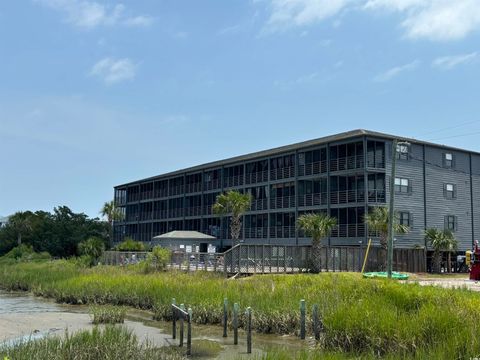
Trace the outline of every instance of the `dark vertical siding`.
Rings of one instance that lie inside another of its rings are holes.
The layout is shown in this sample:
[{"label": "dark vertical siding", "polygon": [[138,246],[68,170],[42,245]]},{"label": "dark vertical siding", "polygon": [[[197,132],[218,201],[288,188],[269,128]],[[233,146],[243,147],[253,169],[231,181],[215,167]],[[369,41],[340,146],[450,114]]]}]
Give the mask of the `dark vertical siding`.
[{"label": "dark vertical siding", "polygon": [[[444,220],[446,215],[453,215],[457,217],[458,221],[458,230],[454,233],[459,243],[459,250],[463,251],[471,247],[472,231],[472,222],[470,188],[470,174],[469,156],[467,153],[447,151],[454,154],[455,164],[453,169],[444,168],[443,163],[443,155],[446,151],[442,149],[426,146],[426,173],[427,195],[427,227],[443,229],[445,225]],[[456,199],[445,199],[444,194],[444,183],[450,183],[456,185]]]},{"label": "dark vertical siding", "polygon": [[473,201],[473,209],[474,231],[474,236],[475,240],[480,240],[480,155],[472,155],[472,179]]},{"label": "dark vertical siding", "polygon": [[[395,248],[410,248],[424,245],[424,194],[423,171],[423,149],[422,145],[412,144],[410,149],[411,151],[411,156],[409,160],[397,160],[396,173],[396,177],[409,179],[411,188],[410,194],[395,194],[395,211],[405,211],[410,212],[411,220],[411,224],[410,233],[403,235],[395,235]],[[386,175],[387,204],[389,204],[390,198],[390,182],[392,150],[392,142],[387,142],[386,145]]]}]

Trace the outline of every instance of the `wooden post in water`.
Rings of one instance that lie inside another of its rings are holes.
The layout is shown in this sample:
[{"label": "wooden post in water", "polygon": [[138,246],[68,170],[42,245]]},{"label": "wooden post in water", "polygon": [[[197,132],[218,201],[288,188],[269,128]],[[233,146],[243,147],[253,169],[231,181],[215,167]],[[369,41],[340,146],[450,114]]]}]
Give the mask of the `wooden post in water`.
[{"label": "wooden post in water", "polygon": [[237,345],[238,343],[238,315],[239,307],[238,303],[234,303],[233,314],[233,322],[234,340],[234,345]]},{"label": "wooden post in water", "polygon": [[303,341],[305,339],[305,335],[306,331],[305,326],[306,328],[306,322],[305,318],[306,314],[305,301],[303,298],[301,301],[300,299],[300,337]]},{"label": "wooden post in water", "polygon": [[[184,337],[184,315],[182,312],[180,319],[180,342],[179,346],[182,347],[183,347]],[[183,310],[185,310],[185,308],[184,304],[181,304],[180,307]]]},{"label": "wooden post in water", "polygon": [[228,307],[228,299],[226,298],[224,299],[223,310],[223,337],[227,338],[227,331],[228,313],[227,315]]},{"label": "wooden post in water", "polygon": [[247,353],[249,353],[249,355],[252,351],[252,314],[251,307],[248,307],[246,311],[247,317]]},{"label": "wooden post in water", "polygon": [[314,304],[313,307],[312,311],[313,323],[313,329],[315,340],[317,340],[317,342],[320,338],[320,332],[319,313],[319,308],[318,304]]},{"label": "wooden post in water", "polygon": [[176,339],[176,318],[177,312],[174,306],[173,305],[176,305],[176,300],[174,297],[172,300],[172,310],[173,321],[172,338],[175,339]]},{"label": "wooden post in water", "polygon": [[192,339],[191,332],[192,312],[192,308],[188,308],[187,330],[187,355],[191,355],[191,337]]}]

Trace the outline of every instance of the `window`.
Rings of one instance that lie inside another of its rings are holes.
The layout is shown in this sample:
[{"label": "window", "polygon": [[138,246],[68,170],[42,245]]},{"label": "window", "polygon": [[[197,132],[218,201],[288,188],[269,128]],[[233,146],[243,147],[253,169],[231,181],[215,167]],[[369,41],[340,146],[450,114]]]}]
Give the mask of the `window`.
[{"label": "window", "polygon": [[401,178],[395,178],[395,192],[398,193],[409,193],[411,189],[409,179]]},{"label": "window", "polygon": [[409,145],[405,144],[398,144],[397,147],[397,159],[404,160],[408,160],[409,158]]},{"label": "window", "polygon": [[454,157],[452,153],[444,153],[443,156],[443,166],[446,168],[453,168],[454,166]]},{"label": "window", "polygon": [[403,212],[399,212],[399,224],[402,225],[409,227],[411,226],[411,217],[409,212],[407,212],[401,211]]},{"label": "window", "polygon": [[445,216],[445,229],[448,230],[452,231],[456,231],[458,226],[457,221],[457,217],[453,215],[449,215]]},{"label": "window", "polygon": [[456,197],[456,186],[453,184],[444,184],[444,197],[447,199],[455,199]]}]

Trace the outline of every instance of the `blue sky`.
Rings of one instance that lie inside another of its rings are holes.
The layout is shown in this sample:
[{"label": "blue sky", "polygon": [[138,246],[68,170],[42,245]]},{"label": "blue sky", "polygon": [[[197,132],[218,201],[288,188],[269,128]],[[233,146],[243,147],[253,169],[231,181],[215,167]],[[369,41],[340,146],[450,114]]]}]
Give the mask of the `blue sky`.
[{"label": "blue sky", "polygon": [[114,185],[188,166],[353,129],[363,128],[419,138],[480,151],[480,46],[480,0],[126,0],[122,2],[85,0],[21,0],[1,2],[0,10],[0,216],[19,210],[51,210],[58,205],[68,205],[75,211],[97,216],[102,203],[112,198]]}]

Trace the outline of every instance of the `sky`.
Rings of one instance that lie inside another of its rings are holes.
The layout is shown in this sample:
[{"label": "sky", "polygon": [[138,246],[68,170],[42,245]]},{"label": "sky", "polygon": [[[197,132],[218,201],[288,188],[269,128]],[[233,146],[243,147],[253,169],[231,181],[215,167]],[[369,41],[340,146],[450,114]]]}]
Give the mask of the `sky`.
[{"label": "sky", "polygon": [[96,218],[103,203],[113,198],[113,187],[119,184],[203,163],[359,128],[395,134],[480,151],[480,0],[126,0],[122,1],[66,0],[19,0],[0,2],[0,215],[8,215],[20,210],[52,210],[56,206],[65,205]]}]

